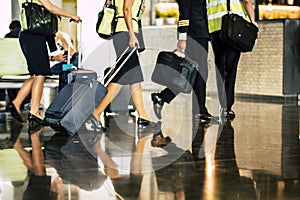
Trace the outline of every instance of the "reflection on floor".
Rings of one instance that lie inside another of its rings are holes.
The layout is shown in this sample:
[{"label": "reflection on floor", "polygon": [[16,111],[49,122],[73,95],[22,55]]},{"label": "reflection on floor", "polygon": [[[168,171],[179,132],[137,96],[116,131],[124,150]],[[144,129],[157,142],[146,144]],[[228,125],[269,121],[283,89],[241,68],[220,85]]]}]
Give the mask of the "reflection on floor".
[{"label": "reflection on floor", "polygon": [[[184,96],[179,98],[181,103],[176,102],[166,105],[164,109],[162,124],[162,132],[145,138],[137,138],[136,118],[127,112],[105,117],[106,132],[101,134],[82,129],[76,135],[71,137],[64,132],[56,132],[49,127],[45,127],[32,134],[28,134],[26,123],[21,124],[2,109],[0,117],[0,196],[1,200],[38,199],[132,199],[151,200],[188,199],[222,200],[226,199],[293,200],[300,199],[300,108],[295,104],[284,104],[238,100],[233,107],[237,115],[233,121],[220,120],[217,124],[204,124],[192,118],[190,110],[190,99]],[[152,106],[147,107],[152,118],[156,120],[152,112]],[[146,99],[146,105],[151,105],[150,99]]]}]

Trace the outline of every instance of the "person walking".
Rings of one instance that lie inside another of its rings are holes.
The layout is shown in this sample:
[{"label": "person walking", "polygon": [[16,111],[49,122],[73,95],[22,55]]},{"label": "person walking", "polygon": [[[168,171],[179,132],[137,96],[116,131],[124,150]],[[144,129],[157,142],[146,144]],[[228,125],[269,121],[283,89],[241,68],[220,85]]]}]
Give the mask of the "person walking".
[{"label": "person walking", "polygon": [[[20,107],[23,101],[31,91],[31,106],[30,111],[28,115],[29,129],[34,130],[40,126],[44,125],[43,117],[39,113],[40,102],[42,97],[45,78],[48,75],[50,75],[49,57],[47,47],[47,41],[50,49],[55,50],[51,46],[55,46],[54,39],[54,35],[52,36],[46,36],[32,33],[26,30],[22,30],[20,33],[19,40],[21,48],[27,62],[28,69],[30,76],[23,84],[18,93],[15,99],[9,103],[8,108],[12,116],[13,117],[21,121],[23,121]],[[70,18],[74,20],[78,23],[80,22],[80,17],[76,15],[70,13],[56,6],[49,0],[32,0],[32,2],[43,6],[53,14],[59,15]],[[27,0],[19,0],[21,6]]]},{"label": "person walking", "polygon": [[[217,74],[217,82],[218,92],[221,109],[221,115],[227,119],[232,120],[236,117],[232,107],[234,103],[235,91],[235,85],[238,63],[240,58],[241,52],[235,49],[221,40],[219,36],[220,34],[222,23],[222,16],[228,13],[227,8],[227,1],[208,0],[207,10],[208,20],[208,24],[209,32],[212,38],[211,42],[215,58],[215,62]],[[257,26],[254,16],[254,12],[252,0],[230,0],[230,6],[231,12],[235,13],[247,19]]]},{"label": "person walking", "polygon": [[[138,114],[138,118],[137,122],[139,129],[139,138],[143,137],[150,133],[155,132],[158,127],[157,123],[152,122],[145,109],[143,100],[141,83],[143,80],[143,76],[137,52],[134,52],[128,59],[116,75],[110,82],[107,87],[108,91],[107,94],[96,108],[90,118],[89,118],[97,129],[101,131],[100,115],[116,96],[124,85],[130,85],[130,90],[132,99]],[[121,55],[128,46],[132,49],[132,48],[137,47],[141,48],[142,38],[137,35],[140,32],[139,27],[141,13],[144,9],[143,1],[139,0],[115,0],[118,20],[116,27],[116,33],[113,37],[113,45],[114,45],[117,57],[120,57]],[[118,62],[116,67],[118,68],[128,55],[131,52],[127,52],[119,62]]]},{"label": "person walking", "polygon": [[[213,119],[215,119],[208,111],[205,105],[206,103],[206,84],[208,76],[208,63],[207,65],[208,49],[209,36],[207,24],[206,0],[177,0],[179,7],[179,13],[178,30],[177,28],[178,35],[178,39],[177,46],[176,50],[182,52],[186,52],[186,55],[191,59],[195,61],[199,64],[199,68],[193,88],[194,93],[193,98],[193,115],[198,118],[203,122],[209,122]],[[151,98],[153,102],[153,106],[154,112],[159,119],[161,119],[161,113],[164,103],[170,103],[180,92],[170,88],[166,88],[158,93],[152,93]]]}]

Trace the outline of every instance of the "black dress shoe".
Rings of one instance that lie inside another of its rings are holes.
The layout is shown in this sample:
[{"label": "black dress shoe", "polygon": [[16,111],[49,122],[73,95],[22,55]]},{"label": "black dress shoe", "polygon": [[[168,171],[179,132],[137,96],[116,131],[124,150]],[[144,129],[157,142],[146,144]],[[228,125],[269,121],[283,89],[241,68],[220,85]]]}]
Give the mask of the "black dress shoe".
[{"label": "black dress shoe", "polygon": [[215,117],[208,113],[204,114],[196,114],[195,117],[196,119],[200,119],[201,122],[206,123],[210,123],[216,121],[218,121],[218,117]]},{"label": "black dress shoe", "polygon": [[100,121],[92,114],[90,114],[90,115],[85,122],[85,124],[84,122],[82,129],[83,127],[88,131],[92,131],[98,133],[103,133],[103,127]]},{"label": "black dress shoe", "polygon": [[158,123],[152,122],[145,119],[139,118],[138,119],[137,123],[138,125],[138,137],[141,138],[142,138],[154,133],[154,134],[160,131],[160,122]]},{"label": "black dress shoe", "polygon": [[235,114],[232,110],[225,108],[224,108],[220,111],[222,112],[221,115],[228,120],[233,120],[235,118]]},{"label": "black dress shoe", "polygon": [[164,137],[162,133],[163,132],[159,132],[159,133],[153,135],[153,137],[151,141],[151,146],[154,147],[158,147],[162,148],[164,147],[171,142],[171,138],[167,136],[168,137]]},{"label": "black dress shoe", "polygon": [[162,118],[161,113],[162,107],[163,109],[164,101],[159,97],[159,93],[152,93],[151,96],[151,98],[153,102],[153,108],[154,112],[158,119],[161,119]]},{"label": "black dress shoe", "polygon": [[28,115],[28,132],[31,133],[35,132],[39,130],[45,125],[46,125],[45,121],[30,113]]},{"label": "black dress shoe", "polygon": [[12,102],[9,102],[7,106],[7,111],[8,111],[10,112],[12,117],[20,121],[20,122],[24,122],[24,121],[21,116],[19,112],[17,110],[15,106]]}]

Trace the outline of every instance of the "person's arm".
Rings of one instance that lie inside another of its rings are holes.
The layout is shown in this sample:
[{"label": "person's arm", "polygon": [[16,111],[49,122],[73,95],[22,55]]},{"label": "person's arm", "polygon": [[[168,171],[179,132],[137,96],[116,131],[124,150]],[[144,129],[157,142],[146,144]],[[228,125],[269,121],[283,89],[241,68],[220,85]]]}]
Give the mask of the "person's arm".
[{"label": "person's arm", "polygon": [[179,9],[179,16],[177,32],[178,32],[178,41],[176,50],[181,51],[179,52],[184,52],[186,48],[187,33],[188,31],[189,24],[190,6],[191,0],[177,0],[176,2],[178,3]]},{"label": "person's arm", "polygon": [[132,7],[134,0],[124,0],[123,13],[124,11],[124,17],[128,31],[130,39],[129,44],[130,47],[133,48],[137,46],[139,46],[139,44],[138,40],[135,35],[133,28],[132,17]]},{"label": "person's arm", "polygon": [[56,42],[59,39],[61,41],[63,49],[65,50],[63,51],[67,51],[68,49],[69,44],[70,46],[70,56],[72,56],[75,52],[75,50],[72,44],[72,42],[68,34],[67,33],[63,33],[59,30],[56,34]]},{"label": "person's arm", "polygon": [[243,0],[243,4],[245,8],[247,14],[251,22],[252,23],[256,25],[257,27],[257,23],[255,22],[254,11],[253,4],[252,0]]},{"label": "person's arm", "polygon": [[52,13],[58,15],[59,15],[73,19],[77,22],[77,23],[81,21],[80,17],[72,14],[71,13],[64,10],[56,6],[49,1],[51,0],[39,0],[42,5],[48,10]]}]

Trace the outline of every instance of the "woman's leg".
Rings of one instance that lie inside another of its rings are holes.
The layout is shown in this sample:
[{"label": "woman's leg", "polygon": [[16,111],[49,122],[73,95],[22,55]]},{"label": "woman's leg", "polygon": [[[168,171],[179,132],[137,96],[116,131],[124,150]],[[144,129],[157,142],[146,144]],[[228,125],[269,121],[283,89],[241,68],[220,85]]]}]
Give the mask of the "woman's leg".
[{"label": "woman's leg", "polygon": [[20,113],[20,111],[21,105],[24,100],[29,94],[31,91],[34,80],[34,76],[32,76],[26,80],[23,84],[18,93],[16,97],[12,102],[16,108],[19,113]]},{"label": "woman's leg", "polygon": [[150,118],[147,113],[145,109],[143,101],[142,92],[141,83],[135,83],[131,85],[130,86],[131,96],[136,109],[138,113],[139,117],[147,120],[150,121]]},{"label": "woman's leg", "polygon": [[142,162],[144,149],[145,143],[148,140],[145,138],[140,138],[138,141],[133,153],[130,165],[130,173],[133,175],[142,175]]},{"label": "woman's leg", "polygon": [[30,113],[42,119],[41,115],[39,114],[39,110],[41,99],[43,94],[43,90],[44,86],[45,76],[38,75],[40,76],[34,76],[34,80],[32,84],[32,90],[31,88],[32,95],[31,106]]},{"label": "woman's leg", "polygon": [[110,83],[107,87],[108,92],[107,93],[105,97],[103,99],[98,105],[95,109],[93,113],[93,114],[100,122],[100,115],[111,102],[117,95],[123,86],[119,84],[115,83]]}]

